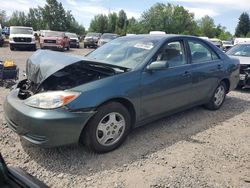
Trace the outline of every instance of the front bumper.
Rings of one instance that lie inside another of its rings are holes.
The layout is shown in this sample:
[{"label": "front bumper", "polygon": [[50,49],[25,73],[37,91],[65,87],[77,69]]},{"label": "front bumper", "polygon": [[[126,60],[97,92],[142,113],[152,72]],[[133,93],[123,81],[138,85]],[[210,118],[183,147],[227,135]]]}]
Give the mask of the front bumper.
[{"label": "front bumper", "polygon": [[70,47],[74,47],[79,48],[80,44],[79,46],[79,42],[72,42],[72,40],[70,43]]},{"label": "front bumper", "polygon": [[37,45],[36,44],[35,42],[29,43],[24,43],[10,42],[10,46],[12,47],[19,48],[32,48]]},{"label": "front bumper", "polygon": [[47,147],[52,147],[78,143],[81,132],[86,124],[90,117],[92,117],[95,113],[94,111],[88,112],[82,112],[78,113],[70,112],[68,110],[61,108],[51,110],[47,110],[30,107],[24,104],[22,100],[17,97],[19,89],[15,89],[8,95],[4,103],[4,110],[5,118],[9,127],[18,134],[26,140],[36,145]]},{"label": "front bumper", "polygon": [[246,74],[240,74],[240,80],[238,84],[240,86],[245,86],[249,87],[250,85],[250,75]]},{"label": "front bumper", "polygon": [[246,65],[242,64],[240,66],[240,80],[238,85],[242,87],[245,86],[249,87],[250,85],[250,65]]},{"label": "front bumper", "polygon": [[95,41],[84,41],[84,46],[97,46],[97,43],[99,42]]},{"label": "front bumper", "polygon": [[41,48],[46,49],[62,49],[65,47],[63,45],[54,43],[41,43],[40,46]]}]

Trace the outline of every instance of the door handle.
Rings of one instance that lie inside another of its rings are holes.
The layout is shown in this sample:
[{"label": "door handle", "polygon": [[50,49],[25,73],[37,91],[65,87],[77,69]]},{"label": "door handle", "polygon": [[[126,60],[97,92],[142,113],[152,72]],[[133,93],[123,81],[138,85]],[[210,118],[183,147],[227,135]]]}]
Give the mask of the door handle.
[{"label": "door handle", "polygon": [[185,71],[182,76],[186,77],[190,77],[191,75],[192,74],[188,71]]},{"label": "door handle", "polygon": [[219,70],[222,69],[222,65],[218,64],[220,65],[217,65],[217,69]]}]

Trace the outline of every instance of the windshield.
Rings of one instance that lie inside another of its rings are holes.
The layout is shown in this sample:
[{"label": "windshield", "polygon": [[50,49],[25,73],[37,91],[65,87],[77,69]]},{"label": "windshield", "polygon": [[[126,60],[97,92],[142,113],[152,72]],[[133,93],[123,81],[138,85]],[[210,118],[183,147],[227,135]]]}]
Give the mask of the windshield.
[{"label": "windshield", "polygon": [[145,60],[145,59],[149,54],[150,51],[155,47],[159,40],[160,39],[144,38],[138,38],[122,37],[124,38],[120,38],[113,40],[105,45],[97,49],[88,55],[87,56],[88,58],[99,61],[109,64],[120,66],[128,68],[134,68]]},{"label": "windshield", "polygon": [[67,36],[71,38],[78,38],[76,34],[74,33],[66,33]]},{"label": "windshield", "polygon": [[86,37],[100,37],[101,34],[99,33],[87,33]]},{"label": "windshield", "polygon": [[47,37],[62,37],[63,35],[63,33],[62,32],[58,32],[48,31],[50,32],[45,32],[44,36]]},{"label": "windshield", "polygon": [[227,53],[227,55],[237,56],[241,56],[250,57],[250,44],[239,44],[241,45],[237,45],[231,48]]},{"label": "windshield", "polygon": [[28,34],[32,35],[33,33],[33,29],[29,28],[11,28],[10,30],[10,34]]},{"label": "windshield", "polygon": [[101,39],[113,39],[117,38],[117,35],[113,34],[103,34],[101,37]]}]

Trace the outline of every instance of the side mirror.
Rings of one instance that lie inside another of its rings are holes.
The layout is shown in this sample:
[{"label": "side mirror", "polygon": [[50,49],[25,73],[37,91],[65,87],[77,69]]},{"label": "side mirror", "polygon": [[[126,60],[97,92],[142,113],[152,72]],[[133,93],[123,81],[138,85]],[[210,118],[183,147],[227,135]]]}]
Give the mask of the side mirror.
[{"label": "side mirror", "polygon": [[150,71],[161,70],[167,69],[169,66],[168,62],[166,61],[155,61],[153,62],[149,65],[146,67],[146,70]]}]

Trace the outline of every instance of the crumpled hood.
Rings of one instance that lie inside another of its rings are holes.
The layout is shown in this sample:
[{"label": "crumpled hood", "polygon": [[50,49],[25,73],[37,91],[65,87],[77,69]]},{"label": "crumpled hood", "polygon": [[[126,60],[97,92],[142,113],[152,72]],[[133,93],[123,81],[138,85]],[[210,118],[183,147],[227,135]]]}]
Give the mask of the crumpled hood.
[{"label": "crumpled hood", "polygon": [[235,58],[239,59],[240,63],[240,64],[249,65],[250,65],[250,57],[238,56],[232,56],[230,55],[231,58]]},{"label": "crumpled hood", "polygon": [[76,63],[80,61],[86,60],[86,58],[82,56],[79,56],[67,55],[60,52],[55,52],[48,50],[37,50],[27,61],[26,65],[26,69],[27,79],[35,83],[36,84],[40,84],[46,79],[53,74],[58,71],[69,65]]}]

